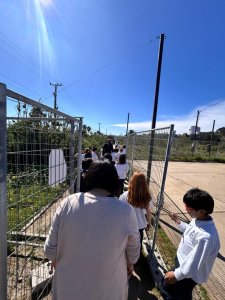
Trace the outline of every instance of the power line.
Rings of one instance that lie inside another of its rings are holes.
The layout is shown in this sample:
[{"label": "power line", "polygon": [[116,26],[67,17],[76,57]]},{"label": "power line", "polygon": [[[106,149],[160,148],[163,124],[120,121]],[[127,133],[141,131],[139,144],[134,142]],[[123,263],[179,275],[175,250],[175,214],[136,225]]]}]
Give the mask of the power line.
[{"label": "power line", "polygon": [[[93,74],[91,75],[98,73],[102,71],[108,67],[122,60],[127,57],[136,52],[140,49],[153,42],[153,40],[149,40],[151,41],[146,42],[143,44],[132,50],[127,53],[126,53],[115,59],[110,62],[107,63],[101,66],[95,70],[91,73],[89,74]],[[64,87],[61,91],[65,91],[64,90],[69,88],[74,85],[84,80],[87,77],[83,77],[81,78],[76,80],[72,82],[68,85]]]},{"label": "power line", "polygon": [[[35,64],[38,68],[40,67],[40,63],[32,57],[29,55],[17,45],[7,36],[0,31],[0,39],[10,48],[17,54],[24,57],[30,65],[31,65]],[[45,72],[47,71],[47,74],[51,74],[44,68],[42,66],[42,70],[43,68]],[[6,52],[10,55],[5,49],[1,48],[2,50]],[[43,78],[47,80],[47,77],[42,76]],[[35,70],[36,72],[36,69]]]},{"label": "power line", "polygon": [[215,106],[225,101],[225,99],[223,99],[215,103],[213,103],[200,110],[200,112],[201,112],[206,109],[210,107]]}]

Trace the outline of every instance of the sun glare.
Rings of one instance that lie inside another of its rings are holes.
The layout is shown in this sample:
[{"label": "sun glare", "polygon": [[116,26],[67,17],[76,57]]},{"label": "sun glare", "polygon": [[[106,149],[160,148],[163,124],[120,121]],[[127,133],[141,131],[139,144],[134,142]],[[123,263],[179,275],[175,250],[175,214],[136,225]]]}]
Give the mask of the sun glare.
[{"label": "sun glare", "polygon": [[50,6],[53,2],[53,0],[39,0],[40,4],[47,7],[48,6]]}]

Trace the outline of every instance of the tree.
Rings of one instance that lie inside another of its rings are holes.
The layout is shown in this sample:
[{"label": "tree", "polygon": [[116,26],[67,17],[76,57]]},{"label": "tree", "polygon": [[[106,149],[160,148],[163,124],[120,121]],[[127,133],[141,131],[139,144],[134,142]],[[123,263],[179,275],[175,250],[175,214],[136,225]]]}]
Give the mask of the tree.
[{"label": "tree", "polygon": [[222,127],[218,129],[215,131],[223,136],[225,136],[225,127]]}]

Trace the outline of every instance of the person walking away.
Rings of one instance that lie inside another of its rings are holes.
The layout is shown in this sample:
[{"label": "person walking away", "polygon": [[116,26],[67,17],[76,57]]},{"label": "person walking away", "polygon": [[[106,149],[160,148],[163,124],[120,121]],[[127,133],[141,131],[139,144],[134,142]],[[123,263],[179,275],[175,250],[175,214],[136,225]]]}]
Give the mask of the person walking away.
[{"label": "person walking away", "polygon": [[110,139],[109,140],[108,138],[107,143],[104,144],[102,150],[103,148],[103,153],[102,153],[104,157],[105,152],[106,153],[111,153],[113,149],[113,146]]},{"label": "person walking away", "polygon": [[220,248],[220,242],[217,230],[210,214],[212,214],[214,207],[214,200],[207,192],[194,187],[186,193],[183,198],[184,205],[187,212],[192,219],[189,225],[179,220],[177,214],[171,214],[171,218],[177,225],[179,230],[183,232],[182,238],[178,247],[176,261],[174,270],[167,272],[160,287],[161,294],[164,300],[191,300],[193,288],[199,283],[206,282],[211,271]]},{"label": "person walking away", "polygon": [[99,160],[99,158],[97,154],[97,149],[98,148],[94,147],[92,149],[91,155],[92,153],[92,160],[95,161]]},{"label": "person walking away", "polygon": [[138,260],[140,248],[138,226],[135,213],[132,207],[112,195],[118,194],[118,177],[115,167],[106,162],[93,162],[85,176],[86,193],[76,193],[69,196],[64,199],[56,211],[44,248],[47,257],[55,268],[55,273],[53,279],[53,300],[99,300],[103,299],[112,300],[127,300],[128,294],[128,275],[132,273],[133,269],[133,264]]},{"label": "person walking away", "polygon": [[126,155],[122,154],[119,156],[119,160],[118,163],[115,164],[115,168],[116,168],[119,179],[120,189],[119,195],[123,194],[124,182],[127,176],[129,170],[129,166],[127,162],[126,161]]},{"label": "person walking away", "polygon": [[128,187],[128,191],[124,192],[120,197],[119,199],[130,204],[134,209],[136,214],[140,236],[140,241],[141,249],[142,251],[143,233],[144,229],[148,229],[151,224],[151,211],[153,206],[152,204],[151,197],[148,185],[144,174],[140,172],[136,172],[131,176]]}]

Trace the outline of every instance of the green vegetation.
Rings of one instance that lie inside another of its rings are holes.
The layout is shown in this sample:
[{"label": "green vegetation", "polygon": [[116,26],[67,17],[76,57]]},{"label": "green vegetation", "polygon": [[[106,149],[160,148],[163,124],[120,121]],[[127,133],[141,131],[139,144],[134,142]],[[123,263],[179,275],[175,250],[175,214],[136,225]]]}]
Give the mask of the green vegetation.
[{"label": "green vegetation", "polygon": [[17,176],[8,176],[7,188],[8,200],[8,211],[7,209],[8,217],[8,230],[11,231],[11,230],[18,231],[22,229],[42,208],[56,199],[65,188],[65,184],[62,184],[56,187],[49,187],[47,184],[43,186],[43,182],[38,182],[38,180],[32,178],[32,176],[21,181],[21,178],[17,178]]}]

